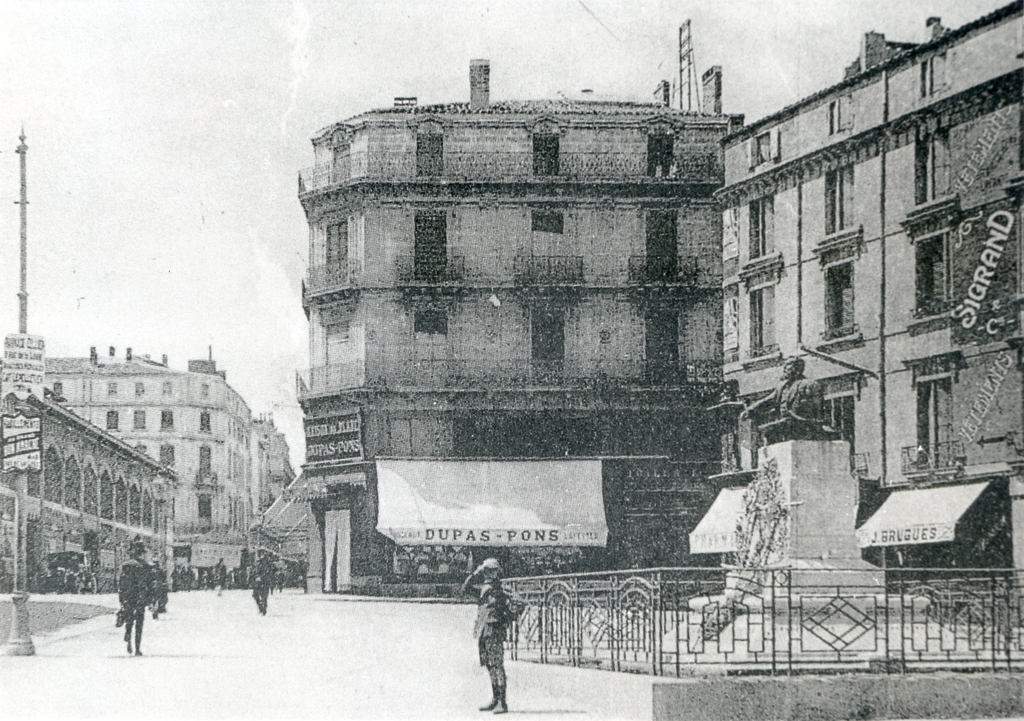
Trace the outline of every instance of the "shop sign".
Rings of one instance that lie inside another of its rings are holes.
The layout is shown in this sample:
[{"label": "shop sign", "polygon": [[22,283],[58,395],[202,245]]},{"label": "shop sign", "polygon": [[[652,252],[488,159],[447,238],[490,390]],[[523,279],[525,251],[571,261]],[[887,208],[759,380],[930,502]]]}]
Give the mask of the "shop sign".
[{"label": "shop sign", "polygon": [[3,445],[3,470],[41,470],[41,418],[31,418],[21,413],[0,416],[0,433]]},{"label": "shop sign", "polygon": [[690,539],[690,554],[720,553],[735,552],[738,547],[735,532],[721,532],[720,533],[700,534],[691,534]]},{"label": "shop sign", "polygon": [[503,546],[545,546],[604,545],[607,535],[596,530],[573,528],[522,528],[518,529],[492,528],[427,527],[425,528],[399,528],[389,529],[388,535],[400,545]]},{"label": "shop sign", "polygon": [[45,371],[45,340],[39,336],[24,334],[12,334],[5,337],[2,377],[0,377],[0,392],[4,397],[13,392],[19,399],[25,399],[31,394],[42,400],[43,394]]},{"label": "shop sign", "polygon": [[1016,290],[1017,260],[1017,237],[1018,233],[1016,211],[1012,201],[1003,200],[978,209],[961,222],[953,239],[951,250],[952,293],[956,306],[953,311],[953,342],[960,345],[1000,341],[1014,333],[1017,319],[1013,301]]},{"label": "shop sign", "polygon": [[316,418],[304,418],[304,424],[306,443],[306,463],[330,461],[363,460],[363,449],[361,441],[361,424],[359,412]]},{"label": "shop sign", "polygon": [[870,538],[861,538],[860,546],[883,546],[906,545],[945,542],[954,540],[955,530],[955,524],[940,524],[911,525],[903,527],[883,528],[872,531]]}]

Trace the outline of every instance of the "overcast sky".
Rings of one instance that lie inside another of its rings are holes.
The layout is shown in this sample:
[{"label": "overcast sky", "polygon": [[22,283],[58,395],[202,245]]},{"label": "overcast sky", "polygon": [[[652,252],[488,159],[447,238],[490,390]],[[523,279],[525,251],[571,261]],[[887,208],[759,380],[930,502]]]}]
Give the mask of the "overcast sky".
[{"label": "overcast sky", "polygon": [[297,193],[297,170],[313,163],[309,139],[319,128],[371,108],[391,105],[393,96],[417,95],[421,103],[468,100],[469,59],[490,58],[492,100],[549,98],[587,88],[604,97],[649,100],[660,78],[675,78],[678,25],[690,17],[698,71],[716,63],[724,68],[724,110],[754,120],[841,79],[844,67],[857,56],[862,33],[873,30],[899,41],[924,41],[926,17],[936,15],[955,28],[1005,4],[998,0],[865,1],[465,0],[237,2],[0,0],[0,334],[17,331],[18,166],[17,139],[23,122],[29,148],[29,331],[46,336],[49,356],[87,356],[90,346],[169,356],[172,368],[185,369],[188,358],[204,358],[212,344],[214,357],[256,414],[273,412],[293,448],[293,463],[302,462],[301,411],[295,398],[295,370],[308,366],[307,323],[300,304],[300,282],[306,270],[307,231]]}]

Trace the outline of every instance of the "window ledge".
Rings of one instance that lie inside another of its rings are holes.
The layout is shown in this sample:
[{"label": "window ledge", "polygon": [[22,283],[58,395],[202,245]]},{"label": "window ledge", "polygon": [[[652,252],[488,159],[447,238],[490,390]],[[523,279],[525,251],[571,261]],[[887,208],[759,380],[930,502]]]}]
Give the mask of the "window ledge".
[{"label": "window ledge", "polygon": [[819,241],[812,251],[818,257],[822,267],[839,262],[859,258],[863,250],[863,225],[853,228],[849,228],[827,235]]},{"label": "window ledge", "polygon": [[909,212],[901,224],[909,236],[913,239],[929,233],[937,232],[956,225],[960,210],[959,196],[953,195],[919,205]]},{"label": "window ledge", "polygon": [[946,310],[939,313],[926,313],[919,314],[916,310],[914,315],[917,320],[908,324],[907,329],[909,336],[914,337],[936,331],[946,330],[952,326],[953,319]]},{"label": "window ledge", "polygon": [[817,350],[822,352],[829,353],[838,352],[854,348],[863,347],[865,344],[863,333],[859,332],[855,329],[850,334],[834,338],[825,338],[822,343],[817,346]]},{"label": "window ledge", "polygon": [[754,355],[754,351],[752,348],[750,358],[742,364],[743,371],[755,371],[783,364],[783,357],[781,351],[776,348],[766,352],[765,355]]},{"label": "window ledge", "polygon": [[781,252],[766,256],[747,262],[739,271],[739,279],[745,282],[748,290],[754,285],[777,282],[781,277],[784,266],[784,262]]}]

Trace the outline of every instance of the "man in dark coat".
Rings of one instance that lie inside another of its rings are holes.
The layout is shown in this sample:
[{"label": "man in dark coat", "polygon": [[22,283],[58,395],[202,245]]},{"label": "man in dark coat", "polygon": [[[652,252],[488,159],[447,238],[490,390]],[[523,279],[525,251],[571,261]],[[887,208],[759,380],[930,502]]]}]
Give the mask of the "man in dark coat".
[{"label": "man in dark coat", "polygon": [[266,554],[262,551],[258,551],[257,559],[255,565],[252,583],[252,589],[253,596],[256,601],[258,609],[261,615],[266,615],[269,594],[271,585],[274,581],[274,568]]},{"label": "man in dark coat", "polygon": [[167,603],[169,590],[164,569],[158,564],[152,565],[152,613],[154,620],[158,619],[158,615],[167,611]]},{"label": "man in dark coat", "polygon": [[126,641],[129,655],[133,652],[131,636],[134,627],[135,646],[134,651],[136,656],[141,656],[141,642],[146,605],[152,602],[152,570],[144,559],[145,547],[142,541],[137,537],[129,546],[129,561],[122,565],[119,581],[119,601],[125,626],[124,640]]},{"label": "man in dark coat", "polygon": [[226,584],[227,574],[227,570],[222,557],[215,566],[213,570],[213,577],[218,596],[221,594]]},{"label": "man in dark coat", "polygon": [[481,707],[480,711],[492,711],[497,714],[507,713],[506,692],[506,677],[503,664],[504,644],[508,627],[513,618],[509,599],[502,586],[500,578],[500,565],[496,559],[488,557],[465,581],[462,587],[463,593],[476,597],[478,610],[474,633],[477,639],[480,663],[487,668],[492,684],[492,700],[487,706]]}]

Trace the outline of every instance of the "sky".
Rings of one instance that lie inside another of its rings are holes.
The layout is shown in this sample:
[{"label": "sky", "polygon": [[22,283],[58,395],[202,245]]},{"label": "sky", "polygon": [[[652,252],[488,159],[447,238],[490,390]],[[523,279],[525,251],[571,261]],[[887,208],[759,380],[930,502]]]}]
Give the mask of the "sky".
[{"label": "sky", "polygon": [[297,172],[313,163],[309,139],[321,128],[369,109],[391,105],[395,96],[417,96],[420,103],[467,101],[469,59],[491,59],[491,100],[553,98],[591,88],[598,97],[649,101],[660,79],[675,79],[678,25],[690,18],[697,70],[722,65],[724,110],[755,120],[841,79],[867,31],[883,32],[889,40],[916,42],[927,40],[926,19],[934,15],[954,29],[1007,3],[1001,0],[732,0],[728,2],[669,0],[206,0],[104,1],[0,0],[0,334],[17,332],[19,209],[18,135],[24,125],[28,148],[28,330],[46,338],[48,356],[88,356],[90,346],[169,357],[172,369],[185,370],[188,359],[213,357],[256,415],[271,413],[288,438],[296,468],[303,460],[302,415],[295,394],[295,372],[308,366],[308,325],[301,307],[301,281],[307,271],[308,231],[297,195]]}]

